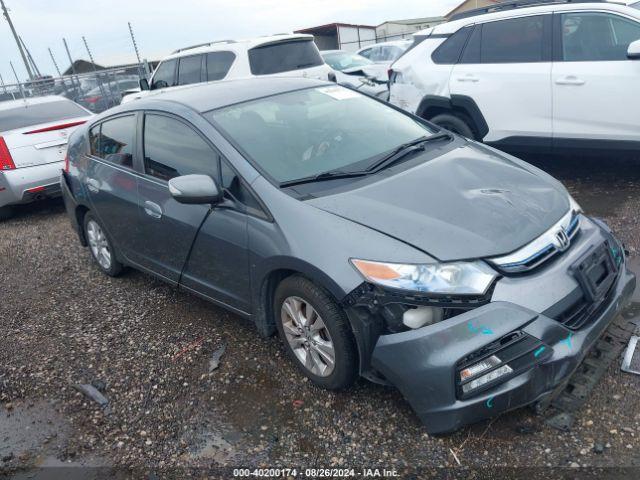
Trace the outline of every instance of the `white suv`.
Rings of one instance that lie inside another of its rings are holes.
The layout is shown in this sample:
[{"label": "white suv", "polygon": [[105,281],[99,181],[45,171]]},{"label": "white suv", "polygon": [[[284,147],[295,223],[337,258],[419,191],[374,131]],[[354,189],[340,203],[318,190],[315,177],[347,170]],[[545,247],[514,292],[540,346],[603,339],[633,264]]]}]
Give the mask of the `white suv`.
[{"label": "white suv", "polygon": [[311,35],[299,34],[285,34],[244,40],[227,40],[198,45],[178,50],[162,60],[155,70],[149,82],[141,80],[142,90],[124,97],[121,103],[126,103],[158,90],[197,83],[227,79],[242,78],[261,76],[282,76],[301,77],[325,80],[335,80],[333,72],[320,55]]},{"label": "white suv", "polygon": [[390,77],[390,102],[446,128],[495,146],[514,149],[570,149],[574,148],[640,150],[640,11],[623,5],[592,1],[543,1],[528,0],[503,4],[462,14],[451,21],[416,34],[414,46],[392,66]]}]

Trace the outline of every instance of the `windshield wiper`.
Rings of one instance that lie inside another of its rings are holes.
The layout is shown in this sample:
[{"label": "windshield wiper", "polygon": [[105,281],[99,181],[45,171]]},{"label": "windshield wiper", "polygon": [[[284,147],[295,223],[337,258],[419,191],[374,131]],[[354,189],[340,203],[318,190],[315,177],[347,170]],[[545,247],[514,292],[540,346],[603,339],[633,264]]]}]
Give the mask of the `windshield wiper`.
[{"label": "windshield wiper", "polygon": [[283,188],[302,184],[318,182],[328,180],[347,178],[353,178],[367,175],[371,172],[363,171],[357,171],[351,172],[339,170],[332,170],[312,176],[281,182],[278,187]]},{"label": "windshield wiper", "polygon": [[416,151],[422,151],[425,149],[424,145],[429,142],[452,138],[451,134],[443,132],[429,136],[425,136],[401,145],[379,160],[365,170],[356,171],[331,170],[315,175],[282,182],[279,185],[280,189],[297,185],[337,179],[343,179],[360,177],[373,174],[381,170],[390,166],[409,154]]},{"label": "windshield wiper", "polygon": [[368,167],[366,171],[374,173],[389,167],[408,155],[417,151],[425,151],[425,144],[430,142],[452,138],[451,134],[445,132],[441,132],[430,136],[424,136],[410,142],[404,143],[393,150],[388,154]]}]

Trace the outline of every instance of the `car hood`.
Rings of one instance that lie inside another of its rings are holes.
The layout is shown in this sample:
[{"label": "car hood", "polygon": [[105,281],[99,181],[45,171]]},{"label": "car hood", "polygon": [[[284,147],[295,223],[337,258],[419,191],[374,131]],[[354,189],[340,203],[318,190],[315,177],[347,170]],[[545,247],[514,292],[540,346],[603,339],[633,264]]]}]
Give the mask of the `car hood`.
[{"label": "car hood", "polygon": [[[308,200],[315,207],[377,230],[411,245],[442,261],[492,257],[510,253],[532,241],[554,225],[570,208],[569,197],[565,189],[550,176],[522,162],[513,161],[482,147],[470,145],[454,149],[434,159],[350,191]],[[384,252],[380,252],[380,258],[371,260],[384,260]]]}]

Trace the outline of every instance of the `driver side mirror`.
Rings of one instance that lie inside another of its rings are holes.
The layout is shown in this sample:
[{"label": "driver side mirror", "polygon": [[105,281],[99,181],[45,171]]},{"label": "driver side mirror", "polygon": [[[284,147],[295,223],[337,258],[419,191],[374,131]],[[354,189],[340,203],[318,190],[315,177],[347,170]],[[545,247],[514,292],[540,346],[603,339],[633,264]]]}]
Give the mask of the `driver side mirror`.
[{"label": "driver side mirror", "polygon": [[627,57],[632,60],[640,60],[640,39],[633,42],[629,45],[627,53]]},{"label": "driver side mirror", "polygon": [[148,80],[146,78],[142,78],[139,80],[139,84],[141,91],[146,91],[150,90],[150,88]]},{"label": "driver side mirror", "polygon": [[218,204],[223,198],[222,192],[219,188],[214,179],[207,175],[191,174],[193,175],[186,175],[173,178],[168,183],[170,193],[177,202],[184,204]]}]

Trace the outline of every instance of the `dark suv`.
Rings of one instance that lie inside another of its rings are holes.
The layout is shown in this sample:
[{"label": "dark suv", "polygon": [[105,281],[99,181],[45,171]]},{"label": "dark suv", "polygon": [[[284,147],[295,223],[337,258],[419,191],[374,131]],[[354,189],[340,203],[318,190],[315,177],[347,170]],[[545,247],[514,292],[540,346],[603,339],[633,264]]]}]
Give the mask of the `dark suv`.
[{"label": "dark suv", "polygon": [[627,270],[623,247],[603,223],[585,216],[561,184],[543,172],[515,158],[450,133],[380,101],[334,84],[302,79],[271,78],[228,81],[176,90],[125,105],[101,114],[72,136],[62,183],[67,211],[83,245],[88,246],[101,271],[116,276],[128,265],[227,308],[255,322],[262,336],[278,331],[292,360],[315,384],[332,389],[348,387],[359,376],[399,387],[431,432],[443,432],[545,398],[577,368],[586,353],[628,301],[635,287],[635,277]]}]

